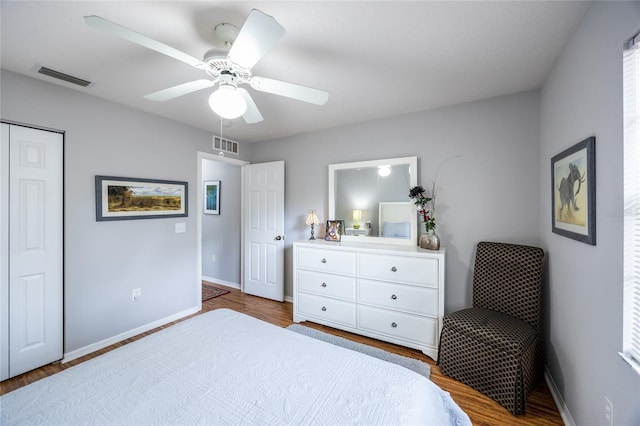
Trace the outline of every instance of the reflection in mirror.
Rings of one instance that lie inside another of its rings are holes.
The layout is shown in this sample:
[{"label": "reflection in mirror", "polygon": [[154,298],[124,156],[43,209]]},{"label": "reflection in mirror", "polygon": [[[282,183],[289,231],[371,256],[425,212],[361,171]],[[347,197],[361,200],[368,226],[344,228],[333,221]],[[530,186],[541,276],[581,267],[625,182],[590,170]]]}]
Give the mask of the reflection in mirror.
[{"label": "reflection in mirror", "polygon": [[415,245],[417,238],[417,223],[415,207],[408,198],[409,189],[416,185],[417,157],[411,157],[329,165],[329,219],[345,219],[346,231],[345,240],[356,240],[362,242],[372,242]]}]

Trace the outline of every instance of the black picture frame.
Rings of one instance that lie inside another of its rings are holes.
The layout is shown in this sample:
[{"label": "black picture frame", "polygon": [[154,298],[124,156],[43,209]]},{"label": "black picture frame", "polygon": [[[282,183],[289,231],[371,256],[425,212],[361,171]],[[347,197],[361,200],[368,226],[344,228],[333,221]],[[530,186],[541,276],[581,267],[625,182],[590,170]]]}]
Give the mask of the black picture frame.
[{"label": "black picture frame", "polygon": [[591,136],[551,158],[552,232],[590,245],[596,245],[596,176],[595,137]]},{"label": "black picture frame", "polygon": [[132,220],[140,219],[188,217],[188,182],[167,180],[105,176],[95,175],[96,221]]},{"label": "black picture frame", "polygon": [[221,181],[217,180],[218,181],[205,181],[203,187],[203,206],[205,214],[209,214],[220,215],[220,201],[221,185]]}]

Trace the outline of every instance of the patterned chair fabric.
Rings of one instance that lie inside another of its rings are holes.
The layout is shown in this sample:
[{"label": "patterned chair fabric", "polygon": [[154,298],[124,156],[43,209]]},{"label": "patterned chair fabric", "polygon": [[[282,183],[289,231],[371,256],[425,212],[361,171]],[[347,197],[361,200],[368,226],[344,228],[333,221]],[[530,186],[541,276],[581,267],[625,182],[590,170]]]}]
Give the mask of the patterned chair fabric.
[{"label": "patterned chair fabric", "polygon": [[541,248],[505,243],[481,242],[477,245],[473,277],[473,307],[445,315],[439,345],[438,364],[443,374],[453,377],[489,396],[515,415],[524,414],[526,399],[542,377],[544,358],[540,333],[542,296],[542,268],[544,253]]}]

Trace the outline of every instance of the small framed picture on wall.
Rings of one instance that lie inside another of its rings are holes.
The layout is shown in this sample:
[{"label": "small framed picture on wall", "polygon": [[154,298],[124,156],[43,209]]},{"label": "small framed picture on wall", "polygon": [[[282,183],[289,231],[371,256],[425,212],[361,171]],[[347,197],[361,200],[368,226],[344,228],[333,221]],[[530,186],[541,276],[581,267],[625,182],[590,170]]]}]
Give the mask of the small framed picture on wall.
[{"label": "small framed picture on wall", "polygon": [[220,215],[220,191],[221,181],[205,181],[203,188],[203,196],[204,214],[211,214]]}]

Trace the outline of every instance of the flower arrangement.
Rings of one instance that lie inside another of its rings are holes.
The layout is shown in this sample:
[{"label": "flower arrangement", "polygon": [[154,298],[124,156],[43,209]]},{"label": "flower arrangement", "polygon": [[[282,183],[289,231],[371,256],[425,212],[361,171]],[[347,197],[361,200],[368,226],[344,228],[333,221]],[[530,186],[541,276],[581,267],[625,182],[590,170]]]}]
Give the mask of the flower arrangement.
[{"label": "flower arrangement", "polygon": [[435,230],[436,226],[436,223],[434,215],[435,207],[434,202],[435,202],[434,198],[426,196],[426,190],[421,186],[416,186],[410,189],[409,197],[414,200],[415,205],[419,207],[418,211],[421,216],[425,226],[425,231],[429,232]]}]

